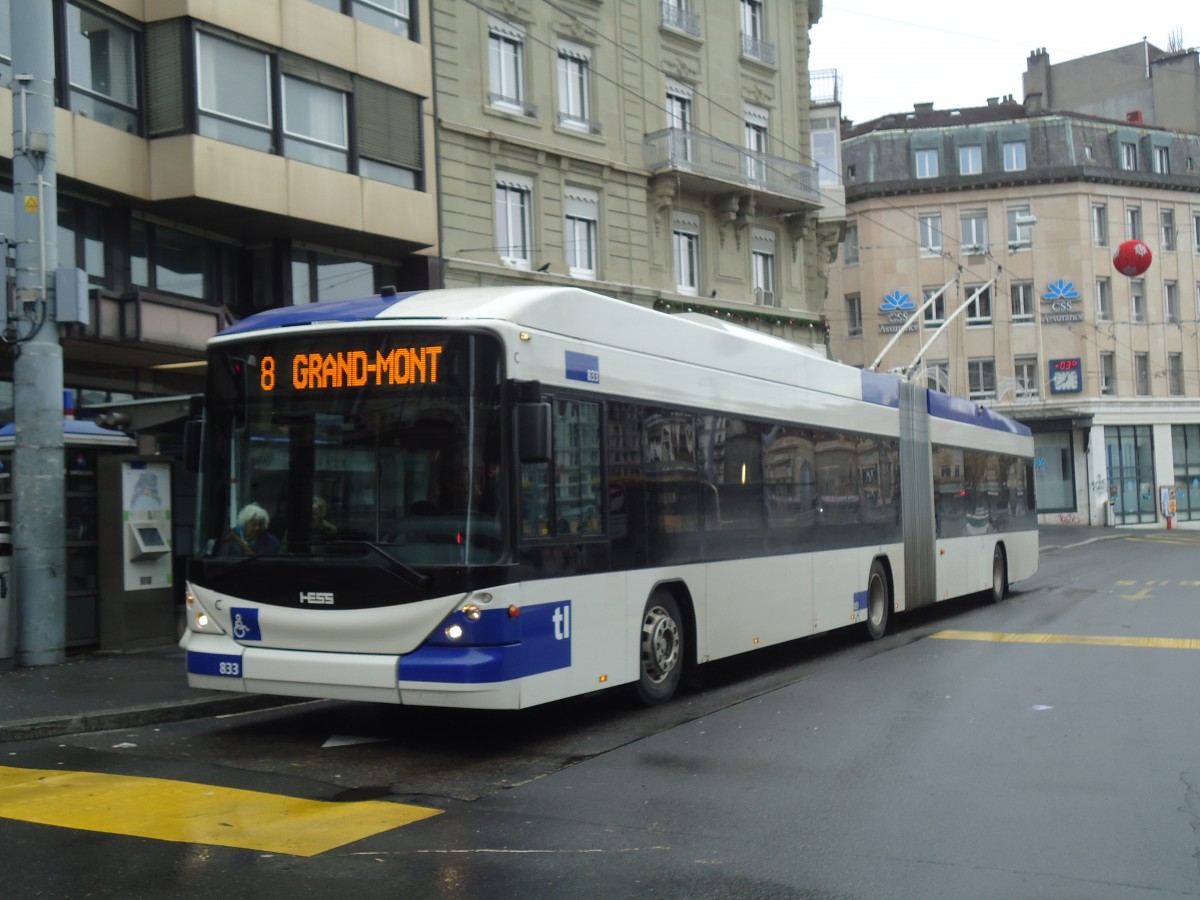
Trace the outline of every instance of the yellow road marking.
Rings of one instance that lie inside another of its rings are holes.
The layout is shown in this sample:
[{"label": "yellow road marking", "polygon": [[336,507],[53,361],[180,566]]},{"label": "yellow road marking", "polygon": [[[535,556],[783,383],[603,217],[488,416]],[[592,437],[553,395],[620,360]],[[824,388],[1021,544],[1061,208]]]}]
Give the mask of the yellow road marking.
[{"label": "yellow road marking", "polygon": [[930,636],[936,639],[978,641],[1006,643],[1025,643],[1156,648],[1200,650],[1200,639],[1115,636],[987,632],[981,631],[946,630]]},{"label": "yellow road marking", "polygon": [[441,810],[381,801],[347,802],[312,801],[253,791],[146,777],[0,766],[0,817],[62,827],[170,841],[223,846],[308,857],[401,826],[440,814]]}]

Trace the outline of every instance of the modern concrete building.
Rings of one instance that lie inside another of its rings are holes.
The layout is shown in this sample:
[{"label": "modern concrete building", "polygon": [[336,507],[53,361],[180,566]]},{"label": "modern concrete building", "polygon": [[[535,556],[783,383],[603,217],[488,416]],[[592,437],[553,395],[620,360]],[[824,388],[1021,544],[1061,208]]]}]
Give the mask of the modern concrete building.
[{"label": "modern concrete building", "polygon": [[[438,256],[431,33],[428,1],[362,2],[355,0],[38,0],[54,7],[55,79],[58,210],[49,210],[48,239],[56,243],[58,265],[86,272],[90,325],[63,326],[64,383],[80,416],[105,403],[133,401],[122,413],[144,452],[177,456],[186,396],[203,391],[203,345],[223,324],[265,307],[364,295],[387,283],[410,289],[436,285]],[[97,640],[98,536],[120,524],[100,521],[96,501],[97,456],[112,450],[75,443],[67,451],[68,644],[88,644]],[[13,72],[10,19],[33,7],[24,0],[0,2],[0,233],[11,237],[15,215],[12,181],[14,95],[24,73]],[[179,469],[173,483],[175,554],[185,556],[191,547],[192,479]],[[0,426],[12,419],[12,352],[19,352],[21,328],[13,324],[0,361]],[[0,518],[10,519],[10,458],[0,453]]]},{"label": "modern concrete building", "polygon": [[[1200,177],[1200,134],[1057,111],[1031,112],[1008,96],[974,109],[936,110],[931,103],[844,130],[842,147],[848,209],[847,237],[831,277],[829,314],[833,355],[850,363],[893,371],[1000,409],[1032,426],[1038,451],[1036,481],[1043,522],[1146,524],[1163,523],[1160,487],[1175,488],[1176,522],[1200,522]],[[1144,240],[1154,261],[1143,274],[1129,278],[1114,267],[1115,248],[1129,238]],[[924,312],[919,307],[946,288]]]},{"label": "modern concrete building", "polygon": [[435,2],[433,14],[442,210],[441,237],[445,286],[530,282],[578,285],[644,305],[705,311],[804,343],[822,344],[826,272],[844,219],[838,166],[836,95],[827,79],[818,91],[819,107],[833,112],[811,114],[807,32],[821,15],[821,0],[710,2],[611,0],[468,2]]}]

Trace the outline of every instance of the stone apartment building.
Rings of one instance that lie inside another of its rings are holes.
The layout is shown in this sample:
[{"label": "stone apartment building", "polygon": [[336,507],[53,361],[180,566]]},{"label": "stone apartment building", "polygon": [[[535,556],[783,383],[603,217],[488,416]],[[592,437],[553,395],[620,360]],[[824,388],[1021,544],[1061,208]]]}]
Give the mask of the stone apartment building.
[{"label": "stone apartment building", "polygon": [[704,311],[805,343],[822,344],[826,271],[842,225],[842,195],[838,181],[836,97],[817,91],[833,114],[811,114],[807,32],[822,14],[819,0],[708,2],[617,0],[565,0],[561,2],[435,2],[433,12],[440,168],[442,273],[446,287],[517,282],[572,284],[659,309]]},{"label": "stone apartment building", "polygon": [[[939,110],[930,104],[843,129],[842,149],[848,210],[846,239],[831,277],[829,314],[833,355],[853,364],[891,370],[1000,409],[1029,425],[1035,434],[1037,500],[1043,522],[1163,526],[1163,487],[1174,489],[1175,523],[1200,522],[1200,137],[1195,124],[1200,108],[1195,51],[1170,54],[1141,44],[1052,68],[1043,50],[1030,55],[1024,104],[1006,96],[974,108]],[[1116,247],[1130,237],[1147,243],[1154,263],[1138,277],[1123,276],[1112,263]]]}]

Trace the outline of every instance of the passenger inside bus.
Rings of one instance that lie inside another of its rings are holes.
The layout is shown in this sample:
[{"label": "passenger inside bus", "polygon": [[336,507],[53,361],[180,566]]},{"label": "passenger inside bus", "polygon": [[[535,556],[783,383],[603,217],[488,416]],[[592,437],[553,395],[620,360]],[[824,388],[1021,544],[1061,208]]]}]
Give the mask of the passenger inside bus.
[{"label": "passenger inside bus", "polygon": [[222,555],[249,557],[276,554],[281,551],[280,540],[268,531],[270,516],[266,509],[254,502],[244,506],[237,516],[237,523],[229,532],[225,540]]}]

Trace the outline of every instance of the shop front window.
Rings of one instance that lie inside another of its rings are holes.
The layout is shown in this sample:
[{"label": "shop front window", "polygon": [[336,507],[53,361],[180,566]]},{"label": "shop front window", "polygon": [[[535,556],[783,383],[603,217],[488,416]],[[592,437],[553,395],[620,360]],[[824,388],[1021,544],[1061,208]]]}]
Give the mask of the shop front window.
[{"label": "shop front window", "polygon": [[1152,436],[1151,426],[1105,426],[1105,449],[1110,501],[1113,515],[1112,524],[1121,525],[1157,522]]}]

